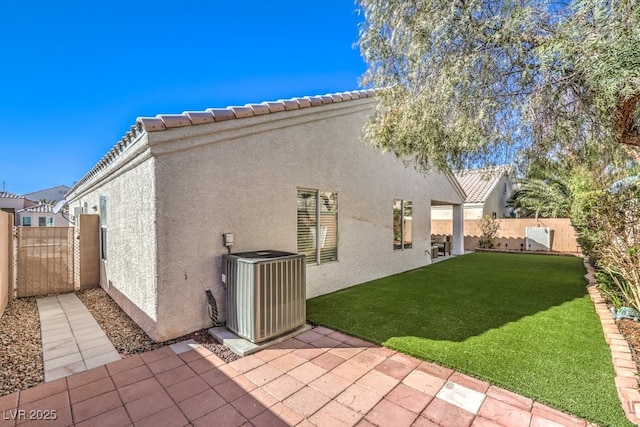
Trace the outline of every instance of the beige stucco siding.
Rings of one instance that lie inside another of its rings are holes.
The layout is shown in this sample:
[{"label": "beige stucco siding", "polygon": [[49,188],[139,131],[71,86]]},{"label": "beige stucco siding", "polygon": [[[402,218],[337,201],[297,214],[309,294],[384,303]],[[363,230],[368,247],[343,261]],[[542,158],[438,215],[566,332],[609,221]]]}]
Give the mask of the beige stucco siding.
[{"label": "beige stucco siding", "polygon": [[[297,252],[297,187],[338,192],[338,261],[321,265],[309,265],[307,269],[307,295],[312,297],[377,278],[428,264],[431,258],[424,252],[430,248],[430,212],[431,198],[462,204],[462,199],[446,176],[435,173],[425,176],[367,145],[361,140],[362,128],[373,105],[372,100],[366,99],[313,108],[150,133],[149,144],[156,159],[157,222],[158,338],[164,340],[210,325],[204,289],[211,288],[218,301],[221,317],[225,317],[224,292],[221,281],[221,257],[226,251],[222,244],[222,233],[235,233],[233,252],[268,249]],[[413,249],[393,252],[392,207],[395,198],[413,201]]]},{"label": "beige stucco siding", "polygon": [[100,284],[132,318],[153,337],[157,325],[156,236],[155,220],[156,208],[155,185],[155,160],[146,152],[134,146],[109,172],[103,179],[88,182],[68,195],[70,213],[74,208],[87,206],[90,214],[100,214],[100,195],[106,196],[107,222],[107,260],[101,262],[101,277]]}]

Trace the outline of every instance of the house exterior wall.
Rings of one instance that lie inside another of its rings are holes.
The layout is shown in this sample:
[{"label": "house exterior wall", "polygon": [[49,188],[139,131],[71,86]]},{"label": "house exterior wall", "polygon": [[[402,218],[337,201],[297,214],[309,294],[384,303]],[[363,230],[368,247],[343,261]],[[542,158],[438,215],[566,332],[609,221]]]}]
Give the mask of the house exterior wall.
[{"label": "house exterior wall", "polygon": [[156,230],[155,226],[156,206],[155,179],[155,160],[150,156],[146,147],[146,138],[144,135],[125,152],[100,179],[91,179],[67,195],[71,213],[76,208],[82,208],[86,205],[89,214],[100,214],[100,195],[106,196],[107,260],[100,259],[100,284],[135,322],[139,324],[148,333],[154,330],[157,319]]},{"label": "house exterior wall", "polygon": [[41,200],[50,200],[59,201],[64,199],[67,192],[70,188],[66,186],[58,186],[51,188],[47,189],[30,193],[24,195],[27,199],[39,202]]},{"label": "house exterior wall", "polygon": [[16,214],[18,218],[18,225],[23,226],[23,218],[30,218],[32,227],[39,227],[39,217],[49,218],[53,218],[53,222],[51,226],[58,227],[66,227],[70,226],[69,221],[60,214],[46,213],[40,213],[22,212]]},{"label": "house exterior wall", "polygon": [[[210,288],[217,300],[221,318],[226,316],[224,290],[221,280],[221,257],[227,250],[222,244],[222,233],[235,233],[233,252],[267,249],[297,252],[297,188],[338,192],[338,262],[307,266],[307,297],[313,297],[377,278],[426,265],[432,261],[425,251],[430,250],[431,198],[461,204],[463,200],[446,175],[435,173],[425,176],[406,166],[389,154],[384,155],[361,140],[362,128],[374,104],[369,98],[320,107],[149,133],[149,144],[156,159],[157,227],[158,322],[153,338],[162,341],[211,325],[204,289]],[[393,251],[393,199],[413,201],[413,249]]]},{"label": "house exterior wall", "polygon": [[[485,215],[493,216],[492,215],[495,211],[496,215],[496,218],[509,218],[511,210],[505,206],[513,191],[509,176],[504,174],[489,196],[486,201],[480,216],[478,217],[470,217],[464,219],[478,219]],[[506,190],[504,189],[506,184]]]}]

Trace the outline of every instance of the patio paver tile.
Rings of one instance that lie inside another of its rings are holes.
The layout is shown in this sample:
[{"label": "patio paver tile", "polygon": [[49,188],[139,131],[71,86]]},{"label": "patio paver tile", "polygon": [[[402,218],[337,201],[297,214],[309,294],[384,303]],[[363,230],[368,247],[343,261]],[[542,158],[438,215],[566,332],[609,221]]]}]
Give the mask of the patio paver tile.
[{"label": "patio paver tile", "polygon": [[163,391],[162,385],[158,382],[156,378],[151,377],[118,389],[118,393],[123,404],[133,402],[146,396],[154,394]]},{"label": "patio paver tile", "polygon": [[437,398],[435,398],[427,407],[423,412],[422,415],[444,427],[469,427],[475,417],[475,415],[461,408]]},{"label": "patio paver tile", "polygon": [[319,348],[329,349],[334,348],[338,346],[344,342],[345,341],[340,341],[327,336],[324,336],[310,343],[312,345]]},{"label": "patio paver tile", "polygon": [[419,415],[434,398],[433,396],[426,394],[404,384],[400,383],[388,394],[384,398],[398,405]]},{"label": "patio paver tile", "polygon": [[161,391],[146,395],[143,397],[132,402],[126,403],[125,407],[132,421],[136,422],[162,410],[175,405],[173,401],[165,391],[161,389]]},{"label": "patio paver tile", "polygon": [[289,351],[273,346],[271,346],[255,354],[259,358],[267,362],[282,356]]},{"label": "patio paver tile", "polygon": [[548,419],[563,425],[568,426],[584,427],[586,422],[582,420],[560,411],[539,403],[535,401],[533,404],[532,411],[531,411],[533,415],[537,415]]},{"label": "patio paver tile", "polygon": [[72,406],[73,420],[77,423],[97,416],[123,406],[121,401],[116,391],[115,390],[83,401],[75,404]]},{"label": "patio paver tile", "polygon": [[315,330],[310,330],[296,336],[295,339],[296,339],[303,342],[308,344],[321,338],[325,336],[325,335],[319,333],[314,331]]},{"label": "patio paver tile", "polygon": [[396,427],[411,426],[414,421],[418,418],[419,415],[385,399],[383,399],[366,415],[365,419],[371,422],[375,425],[382,426],[392,426]]},{"label": "patio paver tile", "polygon": [[329,402],[330,398],[327,396],[309,387],[305,386],[284,400],[283,403],[296,412],[308,418],[322,407]]},{"label": "patio paver tile", "polygon": [[365,347],[338,347],[329,350],[329,353],[333,354],[346,360],[351,358],[365,350]]},{"label": "patio paver tile", "polygon": [[23,390],[19,394],[19,405],[22,406],[30,402],[38,401],[46,398],[50,396],[67,390],[67,381],[63,378],[58,380],[42,384],[38,386]]},{"label": "patio paver tile", "polygon": [[148,352],[143,353],[140,355],[143,360],[146,364],[152,363],[157,361],[168,357],[175,356],[175,354],[170,348],[165,346]]},{"label": "patio paver tile", "polygon": [[234,378],[241,374],[227,364],[218,368],[208,371],[199,375],[209,386],[214,387],[233,378]]},{"label": "patio paver tile", "polygon": [[242,426],[248,420],[231,405],[227,404],[194,421],[192,424],[196,427],[202,426],[203,427],[215,426],[236,427]]},{"label": "patio paver tile", "polygon": [[210,386],[203,380],[199,377],[196,376],[176,384],[167,387],[166,390],[173,400],[178,403],[193,396],[210,389]]},{"label": "patio paver tile", "polygon": [[98,380],[109,377],[109,374],[105,366],[101,366],[83,372],[81,373],[70,376],[66,379],[69,390],[74,388],[79,387]]},{"label": "patio paver tile", "polygon": [[361,385],[370,390],[382,396],[384,396],[394,389],[395,386],[399,384],[399,380],[377,371],[371,370],[358,380],[356,383]]},{"label": "patio paver tile", "polygon": [[350,358],[350,361],[356,362],[362,365],[367,369],[371,369],[386,360],[386,357],[376,353],[376,352],[369,350],[371,349],[367,349]]},{"label": "patio paver tile", "polygon": [[153,375],[152,373],[146,365],[143,365],[118,373],[114,375],[110,375],[116,387],[120,388],[133,383],[152,377]]},{"label": "patio paver tile", "polygon": [[319,326],[317,327],[312,329],[312,331],[321,335],[327,336],[337,332],[330,328]]},{"label": "patio paver tile", "polygon": [[335,355],[329,352],[327,352],[311,360],[310,362],[328,371],[329,371],[341,364],[344,363],[345,359],[341,357]]},{"label": "patio paver tile", "polygon": [[413,370],[413,368],[395,360],[389,358],[374,367],[375,370],[397,379],[401,380]]},{"label": "patio paver tile", "polygon": [[399,353],[397,353],[392,356],[389,359],[403,364],[413,369],[420,365],[421,361],[413,357]]},{"label": "patio paver tile", "polygon": [[505,427],[493,421],[488,419],[481,416],[477,416],[474,420],[472,424],[472,427]]},{"label": "patio paver tile", "polygon": [[123,426],[130,425],[131,421],[126,411],[122,405],[87,420],[74,424],[78,427],[102,427]]},{"label": "patio paver tile", "polygon": [[324,375],[313,381],[308,385],[315,389],[332,398],[336,397],[337,395],[341,393],[349,387],[353,383],[336,374],[329,372]]},{"label": "patio paver tile", "polygon": [[359,413],[342,404],[335,401],[329,401],[328,403],[308,419],[313,424],[319,427],[350,426],[356,425],[355,424],[364,417]]},{"label": "patio paver tile", "polygon": [[18,408],[19,392],[16,392],[11,394],[0,396],[0,411],[4,412],[8,412],[10,410],[14,410]]},{"label": "patio paver tile", "polygon": [[289,375],[297,379],[306,384],[308,384],[314,380],[318,378],[328,372],[327,370],[320,367],[310,362],[307,362],[289,371]]},{"label": "patio paver tile", "polygon": [[264,364],[244,374],[245,376],[257,386],[261,386],[275,379],[284,374],[283,371],[269,364]]},{"label": "patio paver tile", "polygon": [[416,369],[437,377],[447,380],[454,372],[452,369],[437,365],[433,363],[429,362],[421,362]]},{"label": "patio paver tile", "polygon": [[335,400],[349,407],[355,411],[365,414],[373,408],[382,398],[381,396],[357,384],[353,384],[340,394]]},{"label": "patio paver tile", "polygon": [[277,399],[283,401],[294,393],[303,388],[305,384],[287,374],[285,374],[266,384],[262,388],[267,392]]},{"label": "patio paver tile", "polygon": [[478,414],[483,417],[493,421],[503,426],[524,427],[529,427],[531,420],[531,413],[527,411],[504,402],[502,402],[491,397],[487,397]]},{"label": "patio paver tile", "polygon": [[239,376],[235,378],[227,381],[214,387],[214,390],[224,399],[228,402],[232,402],[238,398],[256,388],[256,385],[244,376]]},{"label": "patio paver tile", "polygon": [[228,403],[212,389],[207,390],[177,404],[189,421],[193,421],[222,406]]},{"label": "patio paver tile", "polygon": [[494,386],[490,386],[486,393],[487,396],[516,407],[523,409],[527,411],[531,411],[533,404],[533,400],[516,394],[507,390]]},{"label": "patio paver tile", "polygon": [[229,363],[229,366],[241,373],[244,373],[254,369],[261,365],[265,363],[265,361],[259,358],[254,355],[244,357]]},{"label": "patio paver tile", "polygon": [[69,390],[69,395],[71,404],[75,404],[84,400],[115,390],[115,387],[109,376]]},{"label": "patio paver tile", "polygon": [[181,426],[185,426],[189,424],[189,422],[177,406],[173,405],[169,407],[153,414],[140,420],[136,421],[135,426],[138,427],[148,427],[169,426],[173,426],[177,427]]},{"label": "patio paver tile", "polygon": [[282,356],[267,363],[275,367],[282,371],[287,372],[306,362],[307,360],[292,353],[287,353]]},{"label": "patio paver tile", "polygon": [[41,426],[52,427],[64,427],[72,425],[73,421],[70,407],[65,407],[61,408],[55,408],[55,419],[45,419],[47,420],[31,419],[28,418],[32,415],[38,416],[37,411],[43,409],[36,409],[36,414],[31,414],[27,411],[25,415],[27,421],[18,421],[17,425],[21,427]]},{"label": "patio paver tile", "polygon": [[297,425],[303,421],[304,417],[293,410],[281,402],[278,402],[272,407],[262,413],[251,420],[251,423],[256,427],[267,427],[292,426]]},{"label": "patio paver tile", "polygon": [[186,362],[188,365],[195,373],[200,374],[207,371],[211,370],[223,364],[216,364],[216,360],[205,357],[204,358],[200,357],[200,358]]},{"label": "patio paver tile", "polygon": [[447,381],[443,387],[439,391],[436,395],[436,397],[470,412],[476,415],[478,412],[486,397],[483,393],[471,389],[450,381]]},{"label": "patio paver tile", "polygon": [[192,369],[185,365],[182,365],[177,367],[158,374],[155,376],[159,383],[166,388],[170,386],[181,382],[188,379],[196,376]]},{"label": "patio paver tile", "polygon": [[333,369],[331,372],[344,378],[352,382],[356,381],[366,373],[370,370],[364,365],[351,359],[346,361],[342,364]]},{"label": "patio paver tile", "polygon": [[424,393],[435,396],[445,383],[444,379],[434,376],[422,371],[414,370],[403,379],[402,383],[414,388]]},{"label": "patio paver tile", "polygon": [[486,382],[458,372],[454,372],[449,378],[449,381],[463,386],[482,393],[486,393],[490,386],[490,384]]},{"label": "patio paver tile", "polygon": [[[231,402],[232,406],[242,414],[245,418],[250,419],[255,417],[269,408],[260,402],[255,399],[251,394],[248,393]],[[277,401],[272,398],[275,405]]]},{"label": "patio paver tile", "polygon": [[185,366],[185,363],[177,355],[173,355],[147,364],[148,368],[156,375],[161,373],[175,368],[181,366]]},{"label": "patio paver tile", "polygon": [[133,355],[118,361],[112,362],[106,365],[105,366],[111,376],[115,375],[121,372],[127,371],[134,368],[144,365],[144,361],[139,354],[137,355]]},{"label": "patio paver tile", "polygon": [[315,347],[310,347],[308,348],[303,348],[294,350],[291,354],[292,354],[300,358],[305,359],[306,362],[320,356],[328,351],[328,349]]}]

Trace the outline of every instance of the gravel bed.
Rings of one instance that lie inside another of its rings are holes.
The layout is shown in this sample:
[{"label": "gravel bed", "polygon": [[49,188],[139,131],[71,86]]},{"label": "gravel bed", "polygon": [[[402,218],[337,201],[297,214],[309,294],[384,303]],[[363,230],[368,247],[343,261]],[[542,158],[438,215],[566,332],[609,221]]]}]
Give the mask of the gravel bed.
[{"label": "gravel bed", "polygon": [[[40,321],[35,297],[14,299],[8,305],[0,320],[0,396],[29,388],[44,382]],[[177,342],[193,339],[222,359],[228,362],[238,359],[237,355],[214,339],[205,328],[164,343],[155,343],[100,287],[76,293],[80,300],[85,304],[114,346],[123,358],[155,349]]]},{"label": "gravel bed", "polygon": [[87,307],[121,356],[125,357],[159,348],[171,344],[189,339],[193,339],[227,362],[235,360],[240,357],[221,344],[208,333],[206,328],[175,339],[161,343],[154,342],[113,300],[101,287],[75,293],[78,297]]},{"label": "gravel bed", "polygon": [[10,302],[0,320],[0,397],[14,392],[32,387],[43,382],[44,378],[40,324],[35,297],[15,299]]}]

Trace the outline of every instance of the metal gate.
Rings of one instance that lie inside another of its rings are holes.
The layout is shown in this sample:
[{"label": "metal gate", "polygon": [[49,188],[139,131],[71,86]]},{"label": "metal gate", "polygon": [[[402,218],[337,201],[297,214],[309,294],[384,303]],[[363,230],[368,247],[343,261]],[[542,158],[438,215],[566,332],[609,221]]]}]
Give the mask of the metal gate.
[{"label": "metal gate", "polygon": [[17,231],[16,236],[16,275],[17,297],[35,296],[74,291],[74,227],[16,227]]}]

